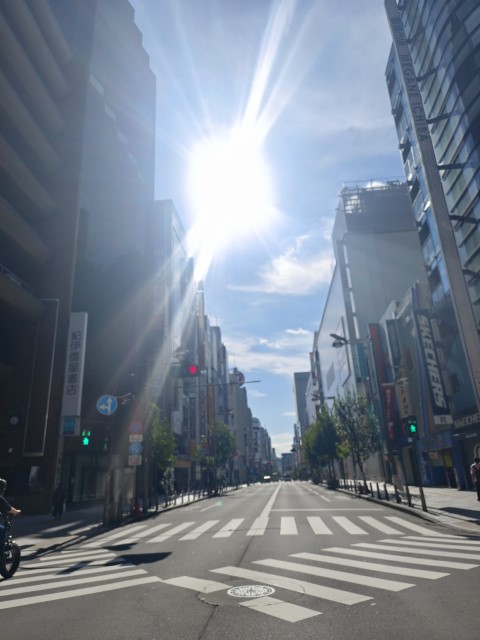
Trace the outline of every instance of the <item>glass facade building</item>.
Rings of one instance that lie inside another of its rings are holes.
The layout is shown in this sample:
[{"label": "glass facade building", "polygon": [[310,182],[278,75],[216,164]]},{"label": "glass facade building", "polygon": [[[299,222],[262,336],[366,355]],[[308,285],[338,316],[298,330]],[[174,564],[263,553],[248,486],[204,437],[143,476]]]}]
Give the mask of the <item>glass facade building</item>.
[{"label": "glass facade building", "polygon": [[[440,351],[453,421],[453,428],[466,465],[480,447],[480,427],[478,399],[478,367],[480,312],[480,67],[480,4],[475,0],[386,0],[387,13],[396,45],[392,49],[386,72],[387,83],[414,216],[418,229],[432,300],[432,317],[440,336]],[[435,173],[447,214],[441,214],[431,177]],[[398,48],[398,20],[403,30],[400,44],[409,46],[407,55]],[[449,233],[453,240],[453,250],[447,248],[443,240]],[[425,152],[426,139],[434,147],[432,156]],[[471,316],[471,330],[466,330],[462,320]],[[459,273],[463,281],[454,280],[454,273]],[[412,96],[419,106],[412,106]],[[457,297],[464,290],[465,298]],[[468,446],[464,437],[470,435]],[[426,127],[419,126],[421,119]]]}]

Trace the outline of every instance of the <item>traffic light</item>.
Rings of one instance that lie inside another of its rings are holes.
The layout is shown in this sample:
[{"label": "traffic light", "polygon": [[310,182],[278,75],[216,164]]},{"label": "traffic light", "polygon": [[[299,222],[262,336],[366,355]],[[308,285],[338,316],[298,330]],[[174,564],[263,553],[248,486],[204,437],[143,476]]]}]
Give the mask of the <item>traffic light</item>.
[{"label": "traffic light", "polygon": [[198,376],[200,372],[199,368],[197,364],[187,364],[187,373],[189,377],[193,377]]},{"label": "traffic light", "polygon": [[181,363],[181,378],[192,378],[200,376],[200,369],[199,365],[186,359]]},{"label": "traffic light", "polygon": [[406,428],[407,436],[410,437],[417,437],[418,435],[418,428],[416,416],[411,415],[406,418]]},{"label": "traffic light", "polygon": [[89,446],[91,441],[91,430],[89,429],[84,429],[81,434],[82,444],[85,447]]}]

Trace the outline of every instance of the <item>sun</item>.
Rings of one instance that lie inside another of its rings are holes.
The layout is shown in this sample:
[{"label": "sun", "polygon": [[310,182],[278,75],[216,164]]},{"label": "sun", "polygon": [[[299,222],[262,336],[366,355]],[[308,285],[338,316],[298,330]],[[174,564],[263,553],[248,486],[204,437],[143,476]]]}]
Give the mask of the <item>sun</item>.
[{"label": "sun", "polygon": [[190,154],[188,192],[194,216],[194,242],[199,249],[208,247],[214,251],[248,235],[265,231],[275,218],[272,181],[268,165],[262,149],[262,141],[254,130],[240,127],[223,135],[210,138],[197,145]]}]

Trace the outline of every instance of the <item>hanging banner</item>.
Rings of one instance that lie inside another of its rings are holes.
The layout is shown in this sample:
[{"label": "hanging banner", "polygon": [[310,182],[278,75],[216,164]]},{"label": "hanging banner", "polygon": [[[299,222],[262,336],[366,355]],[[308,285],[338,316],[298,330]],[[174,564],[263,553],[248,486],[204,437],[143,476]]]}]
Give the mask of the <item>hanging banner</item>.
[{"label": "hanging banner", "polygon": [[436,348],[432,325],[429,312],[426,310],[414,310],[415,322],[419,347],[425,371],[426,382],[429,392],[434,423],[437,425],[448,425],[452,424],[452,417],[449,410],[448,401],[439,360]]}]

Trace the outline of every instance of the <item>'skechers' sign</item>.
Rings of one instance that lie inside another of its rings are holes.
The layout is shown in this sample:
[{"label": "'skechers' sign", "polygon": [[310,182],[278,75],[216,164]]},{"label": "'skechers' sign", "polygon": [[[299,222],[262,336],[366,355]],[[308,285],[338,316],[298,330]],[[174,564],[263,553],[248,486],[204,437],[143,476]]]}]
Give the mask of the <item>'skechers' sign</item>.
[{"label": "'skechers' sign", "polygon": [[420,350],[425,368],[427,381],[430,393],[434,422],[438,425],[452,423],[452,417],[449,410],[442,374],[436,348],[434,342],[432,327],[428,311],[418,310],[415,314],[416,327]]}]

